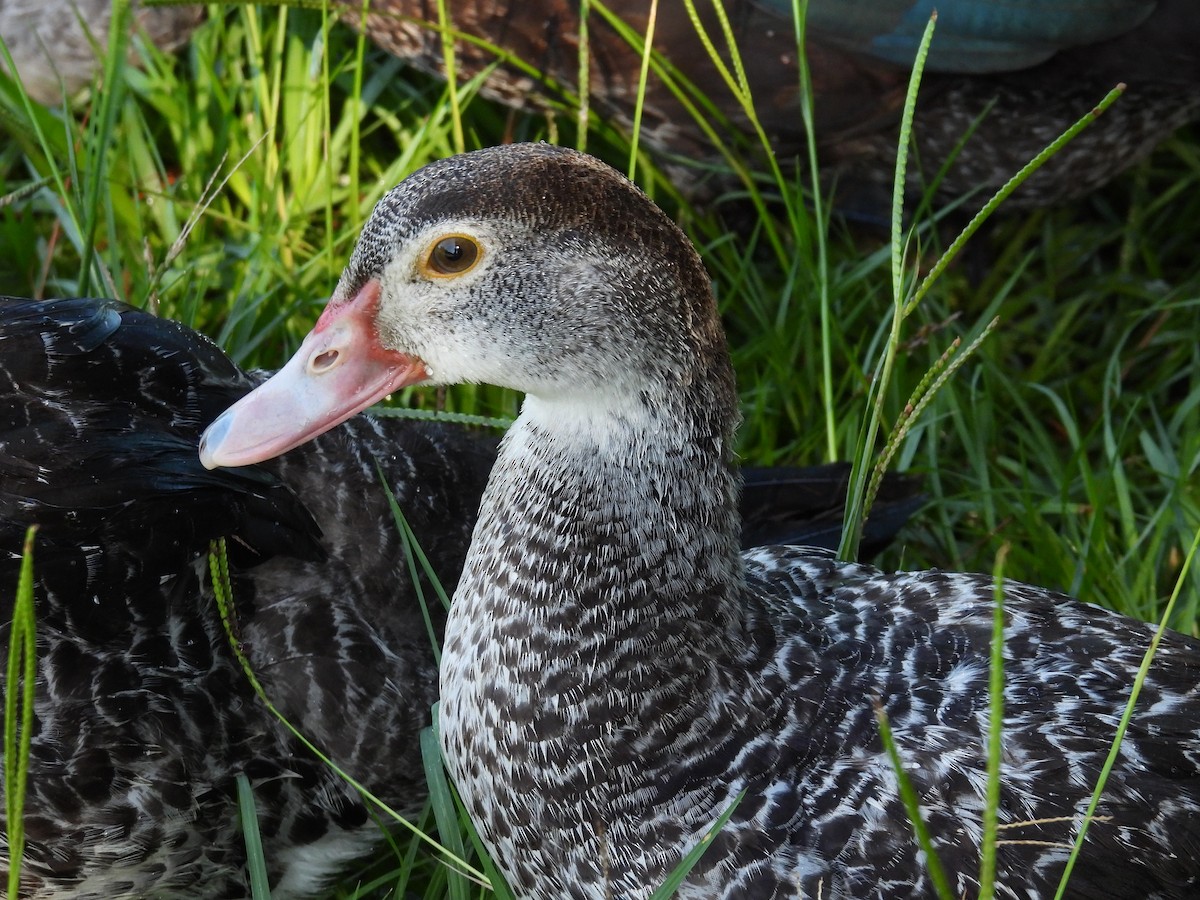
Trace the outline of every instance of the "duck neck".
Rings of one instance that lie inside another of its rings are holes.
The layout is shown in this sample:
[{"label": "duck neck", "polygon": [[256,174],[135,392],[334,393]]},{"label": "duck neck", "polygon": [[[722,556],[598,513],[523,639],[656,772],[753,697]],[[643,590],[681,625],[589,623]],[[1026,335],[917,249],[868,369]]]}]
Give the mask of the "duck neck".
[{"label": "duck neck", "polygon": [[586,656],[599,680],[639,666],[638,655],[670,654],[677,669],[681,655],[718,659],[738,649],[743,628],[739,590],[742,580],[737,503],[738,482],[730,447],[733,415],[728,404],[711,397],[680,397],[677,402],[635,399],[620,407],[528,397],[521,416],[506,437],[484,498],[471,552],[455,602],[453,617],[491,631],[486,640],[528,642],[536,633],[548,653]]}]

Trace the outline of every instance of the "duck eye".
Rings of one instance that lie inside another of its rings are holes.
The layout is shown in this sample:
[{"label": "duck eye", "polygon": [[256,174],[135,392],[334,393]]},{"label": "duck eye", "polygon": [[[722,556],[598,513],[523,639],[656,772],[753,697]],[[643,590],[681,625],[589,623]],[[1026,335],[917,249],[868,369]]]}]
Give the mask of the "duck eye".
[{"label": "duck eye", "polygon": [[472,268],[480,258],[480,248],[474,239],[461,235],[448,235],[437,240],[430,249],[425,266],[428,274],[440,276],[454,276],[463,274]]}]

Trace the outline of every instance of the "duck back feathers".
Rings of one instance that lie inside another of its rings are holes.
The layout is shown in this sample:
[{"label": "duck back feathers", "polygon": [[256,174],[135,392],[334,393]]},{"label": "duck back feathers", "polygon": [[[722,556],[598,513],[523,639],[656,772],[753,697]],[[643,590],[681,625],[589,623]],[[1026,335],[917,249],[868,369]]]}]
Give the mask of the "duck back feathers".
[{"label": "duck back feathers", "polygon": [[[683,895],[784,897],[798,872],[809,890],[836,897],[934,896],[926,862],[913,841],[894,773],[882,750],[875,715],[886,715],[954,895],[978,895],[986,737],[989,724],[988,667],[996,583],[988,576],[937,572],[887,573],[781,548],[765,548],[746,554],[747,586],[773,624],[775,652],[763,662],[761,681],[786,680],[771,726],[742,745],[744,778],[730,781],[748,795],[733,816],[743,824],[725,840],[735,858],[740,834],[762,828],[756,839],[776,846],[772,873],[759,869],[757,890],[741,893],[712,873],[707,884],[725,884],[724,893]],[[1052,896],[1107,757],[1136,672],[1149,646],[1155,628],[1045,589],[1005,581],[1004,704],[996,897]],[[1077,898],[1189,897],[1200,884],[1200,693],[1196,687],[1200,644],[1180,634],[1167,634],[1158,651],[1065,895]],[[780,764],[798,774],[781,785]]]}]

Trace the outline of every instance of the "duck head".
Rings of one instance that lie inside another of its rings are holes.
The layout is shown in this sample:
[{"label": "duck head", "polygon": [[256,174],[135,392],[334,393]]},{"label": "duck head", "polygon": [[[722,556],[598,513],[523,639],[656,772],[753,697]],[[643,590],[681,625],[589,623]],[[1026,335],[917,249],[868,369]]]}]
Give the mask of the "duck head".
[{"label": "duck head", "polygon": [[688,239],[644,194],[614,170],[584,154],[542,143],[490,148],[429,164],[388,193],[376,207],[325,311],[294,357],[274,377],[229,409],[208,428],[200,444],[200,458],[206,467],[247,465],[271,458],[320,434],[396,390],[414,384],[487,383],[597,408],[700,381],[718,383],[730,416],[734,405],[731,371],[708,277]]}]

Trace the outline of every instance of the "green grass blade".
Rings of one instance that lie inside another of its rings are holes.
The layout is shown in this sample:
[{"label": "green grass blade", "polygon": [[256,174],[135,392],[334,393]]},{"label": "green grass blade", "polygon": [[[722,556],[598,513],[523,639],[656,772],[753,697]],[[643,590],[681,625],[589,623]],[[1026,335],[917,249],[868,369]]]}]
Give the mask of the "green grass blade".
[{"label": "green grass blade", "polygon": [[[972,219],[937,261],[922,281],[907,305],[908,310],[915,308],[967,242],[983,224],[1018,187],[1077,135],[1092,123],[1120,98],[1124,90],[1124,85],[1120,85],[1107,94],[1096,107],[1090,110],[1014,175],[987,203]],[[894,273],[894,280],[899,278]]]},{"label": "green grass blade", "polygon": [[[767,224],[773,221],[759,187],[742,154],[731,148],[713,122],[727,127],[728,122],[716,106],[704,97],[668,62],[652,51],[649,57],[650,67],[684,109],[712,146],[718,150],[724,162],[743,184],[760,221]],[[592,7],[611,28],[635,50],[641,53],[646,53],[644,37],[629,26],[600,0],[591,0]],[[787,266],[791,256],[776,228],[766,225],[764,233],[781,265]]]},{"label": "green grass blade", "polygon": [[514,896],[491,859],[447,774],[440,749],[440,701],[433,704],[432,727],[422,730],[421,739],[422,757],[440,835],[444,836],[448,846],[456,846],[465,854],[465,849],[460,836],[465,833],[482,865],[488,879],[483,884],[499,900],[514,900]]},{"label": "green grass blade", "polygon": [[638,155],[638,147],[647,82],[653,48],[653,42],[658,10],[658,0],[651,0],[648,12],[646,30],[642,36],[641,59],[631,135],[631,144],[627,174],[629,179],[635,179]]},{"label": "green grass blade", "polygon": [[1105,785],[1119,754],[1122,741],[1132,717],[1135,705],[1159,644],[1167,629],[1167,625],[1200,545],[1200,530],[1197,530],[1182,565],[1173,590],[1134,679],[1130,695],[1117,728],[1112,744],[1081,822],[1061,879],[1056,891],[1055,900],[1061,900],[1065,895],[1070,877],[1079,855],[1089,826],[1094,816]]},{"label": "green grass blade", "polygon": [[1004,563],[1008,552],[1007,547],[1002,547],[993,568],[993,626],[991,644],[989,674],[989,725],[987,737],[987,775],[985,801],[982,822],[982,837],[979,900],[992,900],[995,890],[998,813],[1000,802],[1000,777],[1004,708]]},{"label": "green grass blade", "polygon": [[956,900],[932,842],[931,836],[921,814],[919,797],[906,773],[885,712],[881,706],[876,705],[875,713],[881,739],[897,779],[900,796],[920,847],[925,856],[926,869],[940,900]]},{"label": "green grass blade", "polygon": [[591,61],[589,20],[591,0],[580,0],[579,11],[578,55],[579,61],[577,79],[578,88],[577,127],[576,149],[586,153],[590,114],[590,83]]},{"label": "green grass blade", "polygon": [[893,190],[892,226],[890,248],[893,308],[890,333],[871,386],[869,409],[858,438],[843,523],[843,531],[837,553],[841,559],[856,559],[867,512],[868,458],[873,454],[882,419],[882,403],[895,365],[905,313],[902,256],[903,241],[901,232],[906,179],[907,158],[918,90],[936,23],[936,11],[927,24],[920,43],[909,82],[901,123]]},{"label": "green grass blade", "polygon": [[817,244],[817,281],[821,335],[821,381],[820,385],[826,445],[825,455],[828,462],[839,459],[839,446],[837,434],[837,413],[834,402],[833,352],[833,313],[830,302],[828,233],[817,152],[817,137],[815,129],[813,80],[807,52],[807,22],[808,0],[793,0],[792,7],[800,82],[800,110],[804,129],[813,208],[813,219],[819,226],[813,229]]},{"label": "green grass blade", "polygon": [[253,790],[248,778],[244,773],[238,773],[236,778],[239,813],[247,855],[247,866],[252,900],[270,900],[270,891],[266,865]]},{"label": "green grass blade", "polygon": [[[442,761],[437,734],[438,704],[434,703],[433,715],[434,726],[422,729],[420,736],[422,760],[430,793],[430,800],[441,841],[459,860],[467,857],[459,826],[459,816]],[[466,878],[450,867],[447,872],[450,897],[454,900],[467,900],[471,892],[471,884]]]},{"label": "green grass blade", "polygon": [[[352,197],[361,196],[360,173],[362,145],[361,126],[364,99],[363,95],[364,63],[367,45],[367,34],[366,23],[371,4],[370,0],[362,0],[358,30],[358,36],[354,46],[355,62],[353,69],[354,82],[349,101],[348,117],[350,122],[348,174],[350,179],[349,190]],[[350,204],[351,228],[357,233],[362,227],[362,210],[358,204]],[[329,237],[331,244],[334,233],[331,229]],[[330,255],[334,249],[330,246]]]},{"label": "green grass blade", "polygon": [[370,414],[390,418],[400,418],[421,421],[439,421],[460,425],[477,426],[504,430],[511,426],[515,420],[511,418],[474,415],[438,410],[419,409],[408,407],[377,407],[372,409]]},{"label": "green grass blade", "polygon": [[35,525],[26,531],[13,611],[5,679],[4,776],[8,862],[7,897],[16,900],[20,893],[20,877],[25,843],[24,812],[36,685],[36,615],[33,592]]},{"label": "green grass blade", "polygon": [[957,352],[962,341],[956,338],[944,354],[925,374],[897,419],[892,432],[886,441],[877,463],[873,469],[864,504],[864,510],[869,513],[887,472],[895,456],[899,451],[908,435],[942,388],[974,354],[1000,323],[997,316],[988,323],[962,353]]},{"label": "green grass blade", "polygon": [[670,900],[691,871],[711,846],[715,837],[730,819],[745,796],[743,789],[715,821],[706,833],[651,895],[649,900]]},{"label": "green grass blade", "polygon": [[395,524],[400,535],[410,579],[416,592],[423,620],[434,656],[435,662],[440,668],[441,660],[441,646],[428,604],[426,600],[418,564],[428,577],[445,609],[450,608],[450,600],[418,542],[415,534],[409,525],[380,466],[376,460],[376,470],[387,499]]},{"label": "green grass blade", "polygon": [[466,146],[464,136],[461,108],[458,91],[455,34],[447,0],[437,0],[438,27],[441,34],[444,65],[452,128],[454,152],[463,153]]},{"label": "green grass blade", "polygon": [[[132,17],[129,0],[113,0],[109,31],[109,42],[104,68],[104,90],[100,92],[100,105],[92,124],[91,138],[85,146],[86,166],[83,209],[82,256],[80,267],[80,294],[86,297],[94,292],[92,273],[97,235],[102,215],[112,208],[103,201],[109,185],[108,154],[113,144],[118,114],[126,91],[124,74]],[[97,282],[101,289],[116,296],[115,285],[107,270],[102,270]]]},{"label": "green grass blade", "polygon": [[906,243],[903,238],[903,207],[906,194],[908,157],[912,139],[912,128],[916,107],[916,100],[936,25],[937,13],[935,9],[927,23],[920,42],[906,94],[900,126],[892,196],[890,251],[891,256],[892,294],[894,303],[902,306],[903,290],[903,249]]}]

